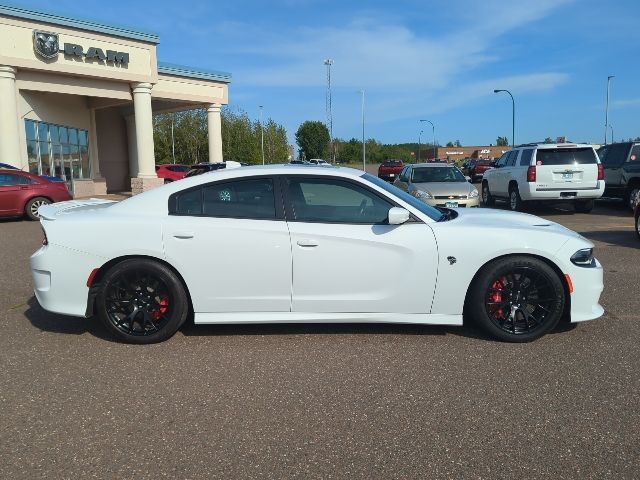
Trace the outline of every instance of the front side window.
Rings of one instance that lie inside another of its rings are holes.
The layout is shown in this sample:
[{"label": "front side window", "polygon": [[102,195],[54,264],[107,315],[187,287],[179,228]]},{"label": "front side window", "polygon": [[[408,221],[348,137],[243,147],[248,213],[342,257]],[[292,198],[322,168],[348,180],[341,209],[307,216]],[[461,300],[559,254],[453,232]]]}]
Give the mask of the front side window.
[{"label": "front side window", "polygon": [[410,171],[410,167],[405,167],[402,171],[400,175],[400,181],[404,182],[408,182],[408,172]]},{"label": "front side window", "polygon": [[506,152],[500,157],[496,163],[496,167],[503,167],[506,163],[509,152]]},{"label": "front side window", "polygon": [[513,150],[509,152],[509,153],[507,161],[507,166],[514,166],[515,164],[518,153],[518,151],[517,150]]},{"label": "front side window", "polygon": [[363,187],[348,181],[330,178],[298,178],[294,177],[287,180],[288,195],[295,220],[306,222],[344,223],[363,224],[377,224],[386,223],[389,210],[393,205],[376,194]]},{"label": "front side window", "polygon": [[179,215],[236,218],[263,219],[272,219],[276,218],[275,200],[273,180],[269,178],[251,179],[225,182],[207,185],[175,194],[173,205],[170,209],[170,213]]}]

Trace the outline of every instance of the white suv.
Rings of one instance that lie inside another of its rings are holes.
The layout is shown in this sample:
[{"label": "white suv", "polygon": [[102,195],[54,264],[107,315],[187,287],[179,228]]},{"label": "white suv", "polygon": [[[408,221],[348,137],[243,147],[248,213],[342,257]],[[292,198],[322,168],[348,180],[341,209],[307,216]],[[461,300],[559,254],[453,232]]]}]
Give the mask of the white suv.
[{"label": "white suv", "polygon": [[603,168],[592,146],[588,144],[564,144],[532,144],[522,145],[504,153],[496,163],[495,167],[488,170],[484,173],[482,184],[482,200],[485,205],[490,206],[494,204],[496,198],[508,200],[509,207],[513,210],[520,211],[525,207],[525,202],[544,201],[555,203],[569,201],[573,202],[576,212],[587,213],[593,209],[594,199],[600,198],[603,194],[605,186]]}]

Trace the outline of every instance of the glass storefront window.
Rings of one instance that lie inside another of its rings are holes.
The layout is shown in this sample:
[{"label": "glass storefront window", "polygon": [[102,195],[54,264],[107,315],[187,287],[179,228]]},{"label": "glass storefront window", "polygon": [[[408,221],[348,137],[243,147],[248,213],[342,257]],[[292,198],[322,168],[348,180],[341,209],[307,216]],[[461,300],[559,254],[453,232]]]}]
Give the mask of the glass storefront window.
[{"label": "glass storefront window", "polygon": [[91,168],[88,144],[88,134],[87,130],[80,129],[30,120],[25,120],[25,128],[27,143],[27,152],[30,172],[35,174],[57,176],[66,181],[72,190],[74,180],[91,179]]}]

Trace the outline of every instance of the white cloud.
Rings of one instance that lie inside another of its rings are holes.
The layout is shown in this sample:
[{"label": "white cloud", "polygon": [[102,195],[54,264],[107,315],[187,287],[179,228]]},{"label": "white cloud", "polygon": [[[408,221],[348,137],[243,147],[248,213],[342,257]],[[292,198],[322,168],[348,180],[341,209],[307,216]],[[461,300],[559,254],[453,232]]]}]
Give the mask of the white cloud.
[{"label": "white cloud", "polygon": [[636,107],[640,106],[640,98],[637,98],[633,99],[624,99],[613,101],[611,105],[612,105],[613,108],[625,108]]}]

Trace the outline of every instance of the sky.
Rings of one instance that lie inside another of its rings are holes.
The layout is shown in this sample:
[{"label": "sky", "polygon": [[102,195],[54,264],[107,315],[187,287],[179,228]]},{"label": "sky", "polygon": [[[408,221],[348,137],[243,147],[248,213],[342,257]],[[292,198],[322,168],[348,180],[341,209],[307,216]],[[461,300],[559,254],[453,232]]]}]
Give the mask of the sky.
[{"label": "sky", "polygon": [[292,142],[296,130],[304,120],[326,121],[326,58],[331,58],[333,136],[341,138],[362,138],[361,89],[365,92],[365,136],[386,143],[430,141],[433,133],[430,124],[418,121],[424,118],[433,122],[438,143],[459,140],[464,145],[494,145],[498,136],[512,137],[512,101],[506,93],[493,94],[494,89],[509,89],[515,98],[515,143],[523,143],[564,136],[571,141],[604,142],[607,75],[612,75],[609,119],[615,140],[640,136],[637,114],[640,109],[640,65],[638,61],[640,4],[637,0],[460,0],[372,1],[296,0],[136,1],[133,8],[131,1],[57,0],[53,8],[49,1],[22,1],[18,4],[146,30],[159,34],[158,57],[161,61],[232,73],[228,105],[258,119],[260,104],[266,117],[284,125]]}]

